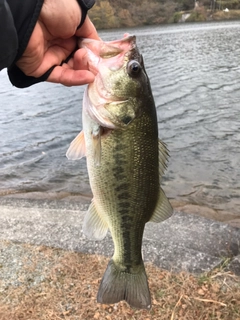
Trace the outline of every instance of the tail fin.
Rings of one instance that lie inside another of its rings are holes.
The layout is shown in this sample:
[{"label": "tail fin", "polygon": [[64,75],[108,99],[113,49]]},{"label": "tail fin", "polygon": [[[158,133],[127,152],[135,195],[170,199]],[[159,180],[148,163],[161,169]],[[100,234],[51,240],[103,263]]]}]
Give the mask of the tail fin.
[{"label": "tail fin", "polygon": [[113,260],[110,260],[100,285],[97,297],[97,302],[105,304],[112,304],[124,300],[132,307],[140,309],[151,309],[151,300],[146,273],[143,263],[139,267],[138,273],[127,273],[126,271],[122,271],[118,269]]}]

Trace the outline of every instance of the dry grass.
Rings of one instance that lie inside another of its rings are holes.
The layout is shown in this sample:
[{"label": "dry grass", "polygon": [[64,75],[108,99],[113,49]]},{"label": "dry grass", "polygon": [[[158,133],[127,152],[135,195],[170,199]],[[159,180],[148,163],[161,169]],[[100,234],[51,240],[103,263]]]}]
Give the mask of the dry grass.
[{"label": "dry grass", "polygon": [[[198,277],[185,273],[174,274],[160,269],[150,264],[146,265],[152,297],[153,306],[150,311],[132,309],[124,302],[113,305],[101,305],[96,303],[96,296],[99,284],[106,267],[108,259],[104,257],[88,255],[49,248],[24,245],[26,250],[31,251],[31,262],[27,254],[22,257],[23,271],[19,273],[20,285],[9,285],[5,288],[0,276],[0,320],[49,320],[104,319],[111,320],[136,319],[147,320],[151,319],[166,320],[206,320],[213,319],[240,320],[240,279],[233,275],[222,270],[216,270],[210,274],[203,275]],[[36,282],[32,275],[35,274],[36,266],[42,261],[47,262],[41,271],[42,281]]]},{"label": "dry grass", "polygon": [[239,19],[240,17],[240,10],[231,10],[231,8],[229,12],[225,12],[221,10],[217,11],[213,14],[213,19],[217,21],[226,20],[232,20]]}]

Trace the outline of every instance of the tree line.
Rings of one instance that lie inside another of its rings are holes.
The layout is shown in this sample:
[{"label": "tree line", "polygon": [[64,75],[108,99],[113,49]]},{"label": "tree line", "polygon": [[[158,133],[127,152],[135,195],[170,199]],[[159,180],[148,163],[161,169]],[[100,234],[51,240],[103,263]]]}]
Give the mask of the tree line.
[{"label": "tree line", "polygon": [[[89,14],[91,19],[97,28],[98,29],[128,27],[176,22],[178,17],[178,13],[184,11],[194,11],[196,0],[134,0],[134,2],[130,0],[96,0],[95,6],[90,10]],[[240,0],[202,0],[197,2],[198,4],[196,11],[200,12],[199,14],[195,12],[195,16],[202,15],[202,12],[205,20],[208,11],[221,10],[225,8],[237,10],[240,9]]]}]

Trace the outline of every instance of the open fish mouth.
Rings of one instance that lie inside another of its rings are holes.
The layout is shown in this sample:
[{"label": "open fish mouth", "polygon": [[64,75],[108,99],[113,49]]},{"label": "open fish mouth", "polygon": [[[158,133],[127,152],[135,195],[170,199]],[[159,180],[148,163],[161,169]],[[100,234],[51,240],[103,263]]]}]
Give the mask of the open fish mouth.
[{"label": "open fish mouth", "polygon": [[87,52],[87,58],[88,68],[95,76],[95,81],[89,84],[85,94],[84,99],[88,106],[87,112],[92,119],[93,119],[103,127],[113,129],[117,127],[110,120],[111,116],[104,106],[110,103],[118,105],[128,101],[127,96],[116,95],[114,92],[113,85],[109,77],[109,73],[116,72],[121,68],[125,68],[127,63],[130,59],[136,47],[136,37],[133,35],[125,34],[122,39],[108,42],[98,41],[100,40],[87,39],[79,40],[79,47],[84,48]]},{"label": "open fish mouth", "polygon": [[[122,39],[113,41],[105,42],[97,40],[89,39],[80,39],[78,44],[80,48],[84,48],[87,52],[87,59],[88,69],[96,76],[94,85],[97,92],[100,100],[100,104],[105,101],[107,102],[116,100],[120,100],[118,96],[117,99],[111,91],[111,86],[106,80],[106,76],[107,70],[111,72],[117,71],[124,66],[125,62],[130,60],[132,53],[136,47],[136,36],[127,34],[126,33]],[[93,85],[93,83],[88,85],[90,89]]]},{"label": "open fish mouth", "polygon": [[[87,50],[89,57],[90,61],[90,66],[97,66],[100,59],[100,58],[104,59],[108,59],[116,56],[123,52],[125,53],[130,51],[136,48],[136,36],[127,34],[125,34],[123,38],[119,40],[104,42],[100,40],[88,39],[90,38],[79,39],[78,44],[79,48],[84,48]],[[98,70],[93,68],[93,72],[98,72]]]}]

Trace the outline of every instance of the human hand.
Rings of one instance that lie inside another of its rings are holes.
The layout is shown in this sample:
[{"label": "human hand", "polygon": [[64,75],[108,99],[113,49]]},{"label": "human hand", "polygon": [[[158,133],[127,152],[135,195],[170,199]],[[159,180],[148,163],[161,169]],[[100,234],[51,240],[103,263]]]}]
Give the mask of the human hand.
[{"label": "human hand", "polygon": [[88,70],[84,60],[86,53],[86,49],[80,49],[76,51],[73,57],[69,59],[67,63],[63,63],[77,47],[77,37],[99,39],[97,31],[87,15],[84,23],[81,28],[77,29],[81,20],[81,9],[76,0],[45,0],[37,23],[33,31],[26,49],[21,57],[16,64],[27,76],[40,77],[54,65],[56,65],[46,81],[58,83],[69,86],[86,84],[94,81],[94,75]]}]

